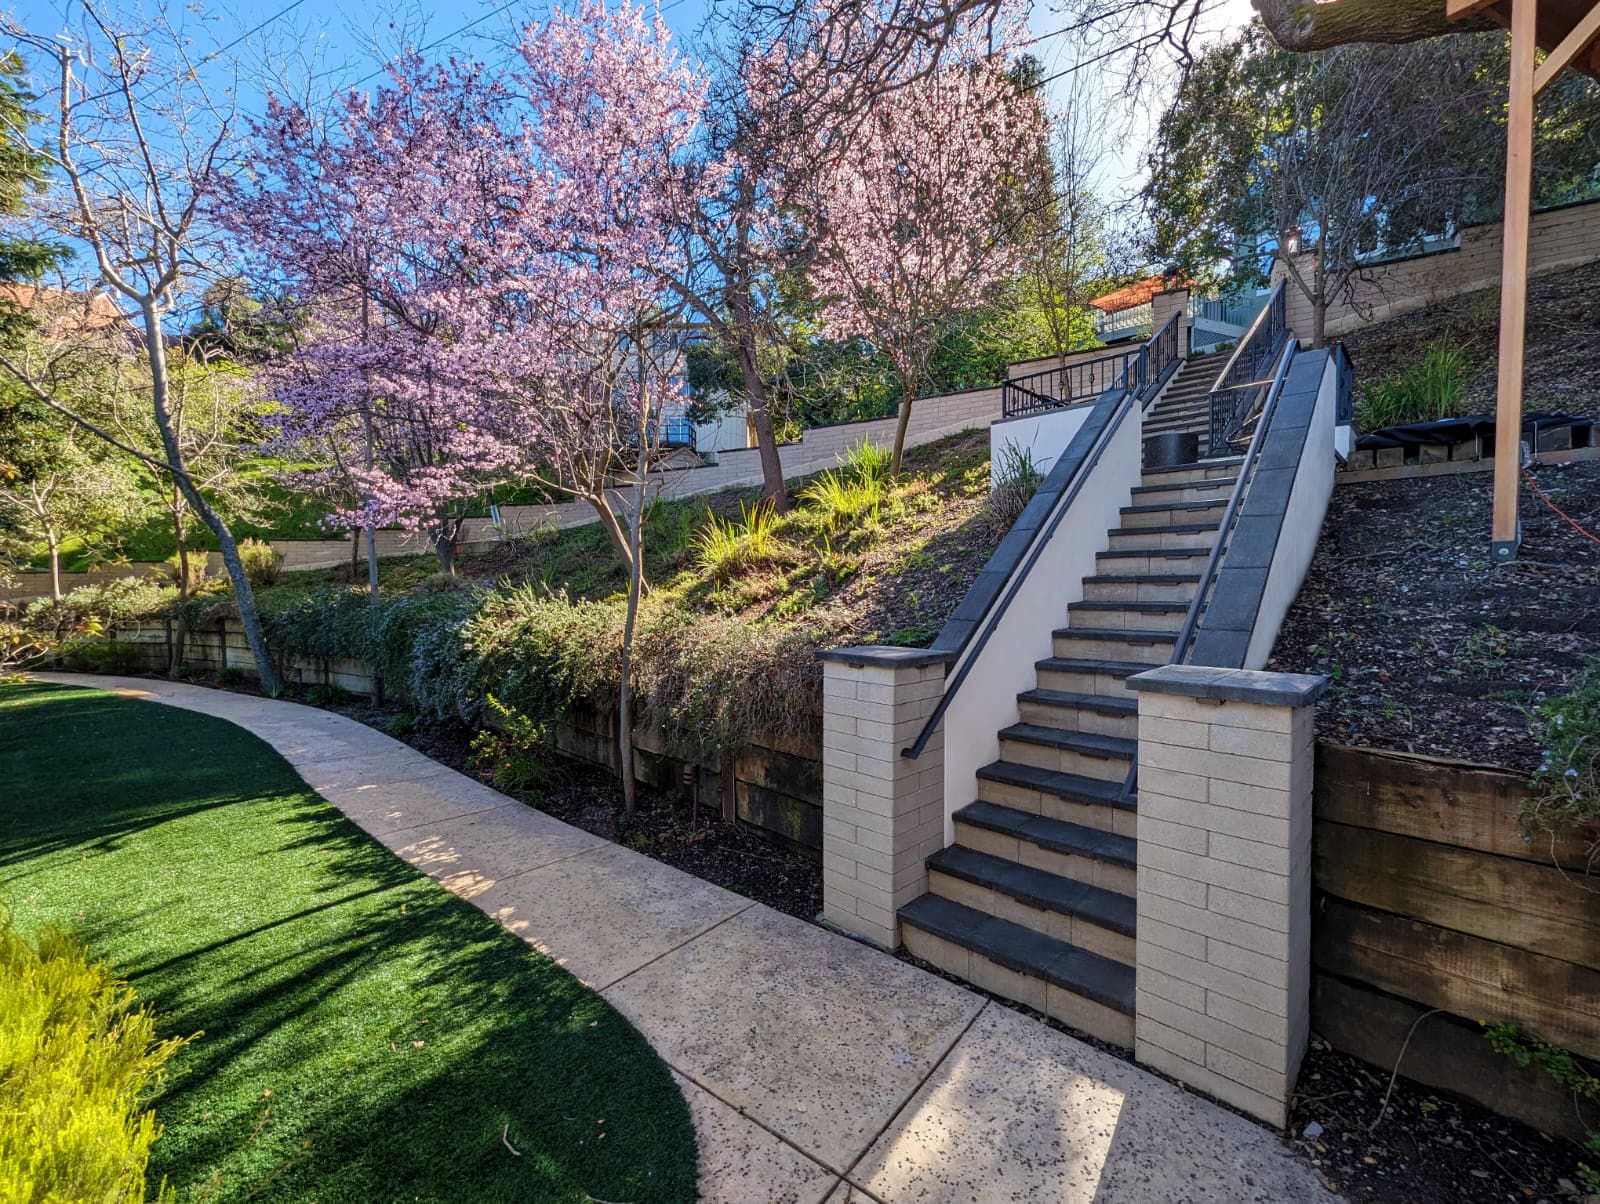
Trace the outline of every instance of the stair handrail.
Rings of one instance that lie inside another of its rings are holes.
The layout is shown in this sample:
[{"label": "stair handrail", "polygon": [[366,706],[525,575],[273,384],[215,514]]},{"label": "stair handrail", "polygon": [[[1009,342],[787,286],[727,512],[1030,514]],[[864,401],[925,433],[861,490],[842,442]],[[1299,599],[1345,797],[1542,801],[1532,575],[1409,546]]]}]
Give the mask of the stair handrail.
[{"label": "stair handrail", "polygon": [[[1186,664],[1208,595],[1214,586],[1226,545],[1260,456],[1263,440],[1281,396],[1289,367],[1294,357],[1295,340],[1284,341],[1249,446],[1243,457],[1211,550],[1175,641],[1171,664]],[[1124,781],[1120,797],[1124,801],[1132,797],[1136,787],[1138,766],[1135,758]]]},{"label": "stair handrail", "polygon": [[1074,403],[1072,377],[1092,379],[1099,365],[1116,364],[1116,371],[1109,373],[1112,383],[1102,386],[1086,396],[1098,396],[1117,382],[1136,361],[1142,367],[1144,357],[1142,347],[1053,367],[1020,377],[1010,378],[1002,382],[1002,418],[1010,418],[1064,407]]},{"label": "stair handrail", "polygon": [[1011,572],[1005,592],[984,611],[979,624],[949,655],[957,667],[944,692],[913,743],[901,751],[901,756],[914,760],[921,755],[973,665],[1023,585],[1098,462],[1136,403],[1147,409],[1182,360],[1177,353],[1180,312],[1175,314],[1135,352],[1126,353],[1131,362],[1101,396],[1120,388],[1111,416],[1059,495],[1046,522],[1038,528],[1028,546],[1026,558]]},{"label": "stair handrail", "polygon": [[1246,332],[1240,339],[1216,380],[1208,396],[1209,430],[1208,451],[1213,454],[1236,436],[1249,416],[1249,407],[1235,403],[1224,407],[1223,402],[1230,394],[1236,397],[1253,384],[1258,383],[1264,369],[1276,359],[1284,340],[1288,337],[1286,280],[1280,280]]}]

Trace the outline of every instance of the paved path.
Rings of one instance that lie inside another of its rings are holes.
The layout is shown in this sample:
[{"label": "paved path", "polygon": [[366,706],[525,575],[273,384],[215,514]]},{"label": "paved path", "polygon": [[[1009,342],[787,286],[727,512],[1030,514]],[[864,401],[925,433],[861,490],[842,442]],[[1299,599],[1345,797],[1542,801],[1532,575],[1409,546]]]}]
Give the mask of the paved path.
[{"label": "paved path", "polygon": [[223,718],[259,736],[286,757],[307,782],[384,845],[564,965],[629,1017],[672,1068],[691,1107],[699,1140],[702,1199],[732,1202],[962,1201],[1271,1202],[1332,1199],[1272,1132],[1019,1013],[857,942],[767,908],[537,812],[353,720],[302,705],[147,679],[40,674],[46,680],[94,686]]}]

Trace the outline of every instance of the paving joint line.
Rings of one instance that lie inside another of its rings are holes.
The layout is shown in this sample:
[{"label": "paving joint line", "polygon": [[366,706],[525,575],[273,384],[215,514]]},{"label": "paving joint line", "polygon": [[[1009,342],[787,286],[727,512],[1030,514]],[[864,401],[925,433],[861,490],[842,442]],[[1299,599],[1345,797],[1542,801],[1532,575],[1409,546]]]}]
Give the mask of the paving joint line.
[{"label": "paving joint line", "polygon": [[710,925],[693,933],[675,945],[602,986],[595,985],[593,989],[603,994],[657,962],[709,934],[757,905],[755,901],[749,899],[742,907]]},{"label": "paving joint line", "polygon": [[780,1143],[799,1153],[808,1160],[830,1174],[837,1177],[838,1182],[847,1182],[846,1174],[819,1156],[776,1130],[733,1102],[722,1097],[709,1085],[688,1071],[663,1058],[671,1070],[677,1073],[736,1114]]},{"label": "paving joint line", "polygon": [[983,999],[981,1005],[928,1070],[893,1111],[890,1117],[872,1138],[844,1172],[845,1178],[854,1186],[860,1187],[850,1178],[874,1146],[905,1112],[917,1095],[947,1061],[956,1048],[991,1005],[991,1000]]}]

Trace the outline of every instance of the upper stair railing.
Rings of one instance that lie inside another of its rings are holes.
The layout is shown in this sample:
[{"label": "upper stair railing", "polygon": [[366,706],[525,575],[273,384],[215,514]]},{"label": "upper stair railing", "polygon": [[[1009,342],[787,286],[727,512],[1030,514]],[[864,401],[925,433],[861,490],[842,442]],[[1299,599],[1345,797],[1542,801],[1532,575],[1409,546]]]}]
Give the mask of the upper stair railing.
[{"label": "upper stair railing", "polygon": [[[912,745],[901,751],[908,758],[919,757],[1038,561],[1127,418],[1148,408],[1180,365],[1180,322],[1183,314],[1175,314],[1139,350],[1115,357],[1124,360],[1120,373],[1103,388],[1086,427],[1105,417],[1084,456],[1070,468],[1065,454],[1058,463],[1065,480],[1057,480],[1053,471],[1039,491],[1054,490],[1055,498],[1015,563],[1003,571],[1004,588],[984,599],[975,585],[957,611],[973,608],[978,613],[964,635],[944,645],[945,632],[932,648],[947,653],[952,667],[944,694]],[[1046,409],[1072,404],[1067,400],[1055,400]],[[989,575],[993,560],[979,579]]]},{"label": "upper stair railing", "polygon": [[1144,348],[1135,349],[1053,368],[1002,382],[1002,416],[1008,418],[1053,410],[1097,397],[1131,372],[1130,379],[1142,384],[1141,362],[1144,357]]},{"label": "upper stair railing", "polygon": [[1289,337],[1285,281],[1280,281],[1233,352],[1209,395],[1209,432],[1207,454],[1213,457],[1223,454],[1263,406],[1269,381],[1262,378]]}]

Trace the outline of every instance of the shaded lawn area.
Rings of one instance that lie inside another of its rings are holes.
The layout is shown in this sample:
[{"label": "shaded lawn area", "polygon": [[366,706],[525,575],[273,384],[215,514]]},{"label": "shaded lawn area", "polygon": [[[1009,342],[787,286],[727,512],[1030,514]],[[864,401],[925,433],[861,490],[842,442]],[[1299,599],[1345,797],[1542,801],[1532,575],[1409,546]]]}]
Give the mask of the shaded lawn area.
[{"label": "shaded lawn area", "polygon": [[178,1055],[154,1104],[164,1133],[153,1148],[151,1183],[166,1176],[186,1200],[447,1201],[692,1200],[696,1150],[688,1110],[666,1067],[627,1021],[558,966],[381,848],[310,789],[268,744],[222,720],[86,689],[48,684],[0,685],[0,896],[24,931],[52,921],[74,930],[117,967],[161,1016],[163,1034],[204,1034]]}]

